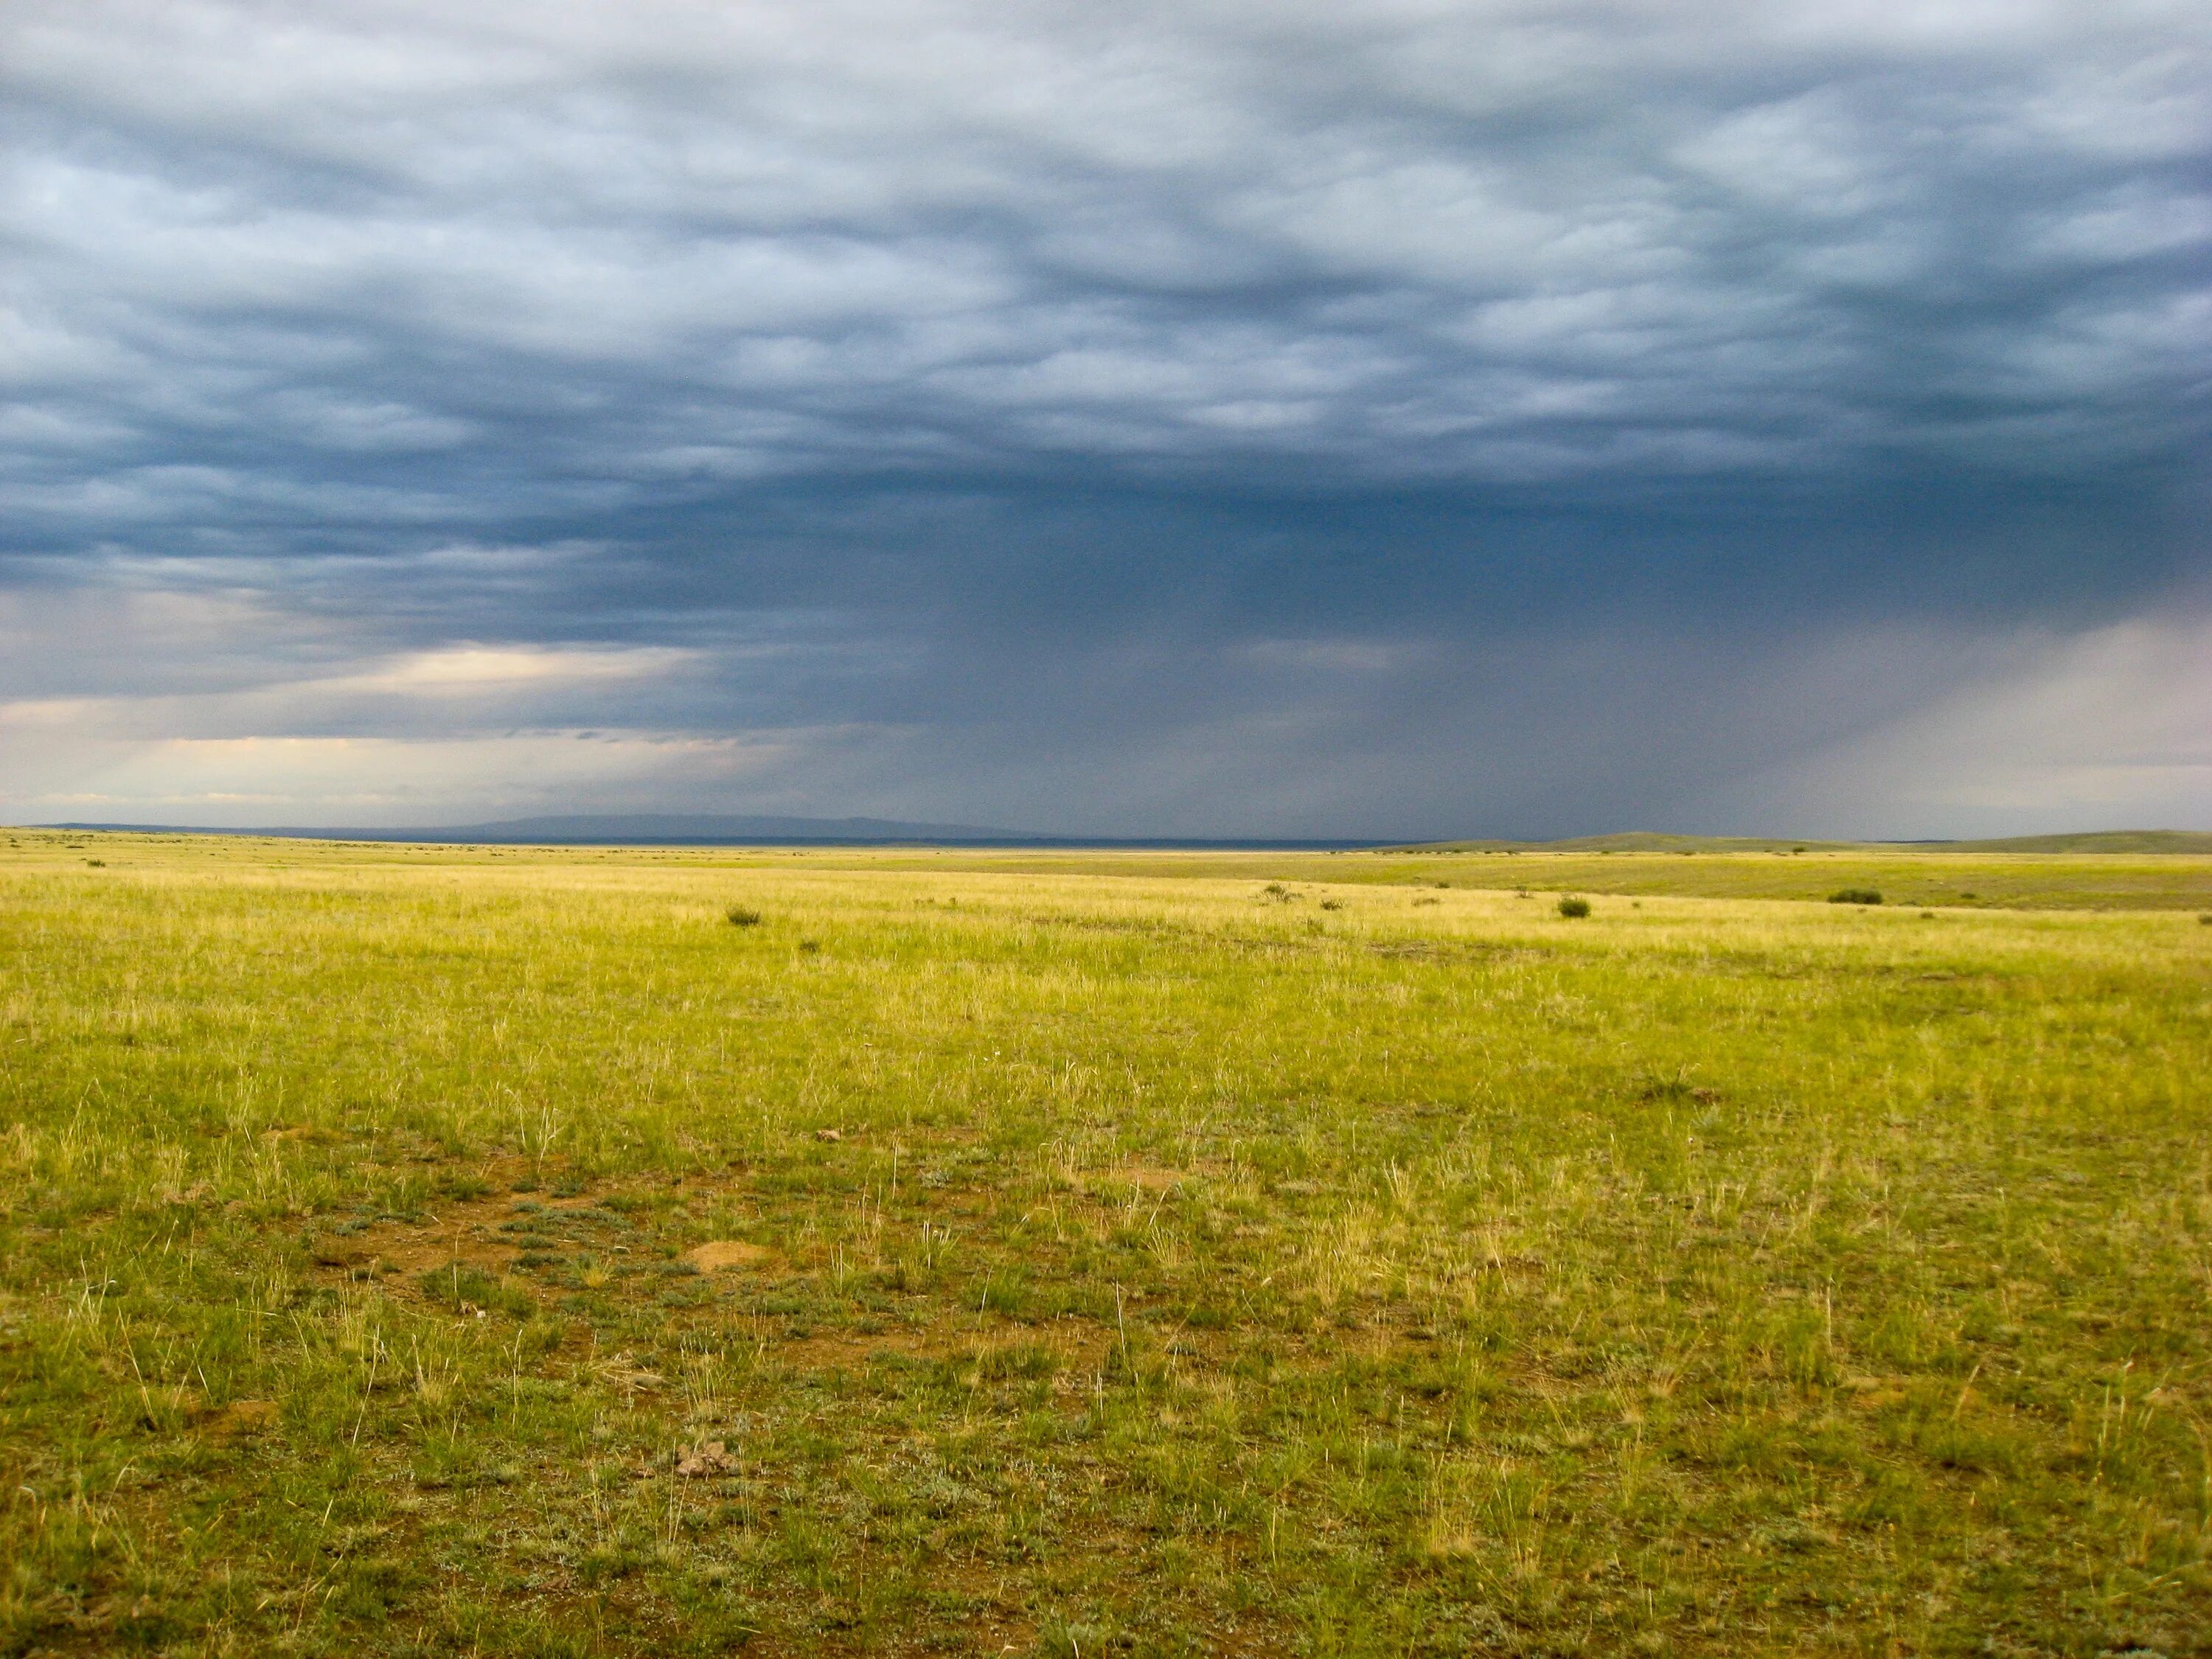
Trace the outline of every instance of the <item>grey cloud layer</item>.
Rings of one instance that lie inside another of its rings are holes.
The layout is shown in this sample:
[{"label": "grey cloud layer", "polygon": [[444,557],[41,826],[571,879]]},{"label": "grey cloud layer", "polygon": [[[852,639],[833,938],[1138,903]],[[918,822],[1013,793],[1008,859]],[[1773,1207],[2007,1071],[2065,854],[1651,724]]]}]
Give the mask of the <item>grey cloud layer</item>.
[{"label": "grey cloud layer", "polygon": [[[2006,628],[2109,618],[2203,576],[2212,289],[2212,15],[2191,4],[1050,3],[15,3],[2,13],[0,581],[245,605],[253,617],[131,665],[133,680],[286,678],[471,640],[683,649],[664,691],[579,692],[558,720],[604,710],[673,731],[902,727],[912,747],[869,776],[958,771],[1006,792],[1109,726],[1129,757],[1208,750],[1210,731],[1286,756],[1364,744],[1365,788],[1433,766],[1453,722],[1518,723],[1538,749],[1564,727],[1513,709],[1495,665],[1516,662],[1582,720],[1675,745],[1637,685],[1725,702],[1700,665],[1748,613],[1825,661],[1838,632],[2002,612]],[[1575,611],[1609,638],[1641,616],[1649,675],[1581,701],[1539,669],[1576,659]],[[60,695],[70,653],[20,657],[3,693]]]},{"label": "grey cloud layer", "polygon": [[[2163,458],[2201,435],[2207,347],[2212,29],[2197,7],[1898,8],[1407,6],[1285,8],[32,5],[9,12],[15,113],[7,191],[21,449],[49,458],[43,501],[157,520],[210,498],[283,511],[270,463],[326,461],[357,479],[340,515],[483,512],[471,468],[447,464],[412,492],[370,459],[530,448],[497,462],[523,505],[566,506],[602,479],[629,488],[811,466],[992,465],[1072,454],[1206,467],[1285,459],[1343,477],[1522,480],[1848,467],[1875,454],[2052,471]],[[94,457],[149,469],[90,492],[72,465]]]}]

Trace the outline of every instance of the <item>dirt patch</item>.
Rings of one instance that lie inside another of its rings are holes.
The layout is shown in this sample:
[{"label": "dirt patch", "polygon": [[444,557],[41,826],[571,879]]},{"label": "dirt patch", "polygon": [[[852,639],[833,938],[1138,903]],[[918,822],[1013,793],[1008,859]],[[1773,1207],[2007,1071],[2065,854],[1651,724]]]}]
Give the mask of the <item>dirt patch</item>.
[{"label": "dirt patch", "polygon": [[765,1267],[775,1260],[775,1253],[763,1247],[739,1241],[717,1240],[703,1243],[685,1253],[683,1259],[703,1273]]},{"label": "dirt patch", "polygon": [[237,1439],[265,1433],[277,1428],[281,1413],[276,1401],[264,1400],[239,1400],[231,1402],[202,1418],[196,1425],[210,1437],[221,1439]]},{"label": "dirt patch", "polygon": [[1155,1192],[1167,1191],[1181,1186],[1189,1178],[1186,1172],[1170,1169],[1139,1166],[1115,1170],[1112,1177],[1135,1186],[1143,1190]]},{"label": "dirt patch", "polygon": [[[308,1254],[316,1265],[357,1280],[457,1266],[499,1275],[512,1268],[527,1246],[514,1237],[517,1222],[530,1214],[562,1218],[591,1210],[601,1202],[605,1190],[543,1200],[531,1194],[501,1192],[444,1201],[416,1220],[385,1217],[368,1224],[344,1225],[314,1236],[307,1243]],[[605,1247],[617,1255],[629,1254],[628,1244],[611,1243]]]},{"label": "dirt patch", "polygon": [[872,1362],[921,1361],[963,1364],[981,1374],[994,1374],[1028,1355],[1046,1354],[1060,1376],[1103,1364],[1114,1335],[1086,1323],[1056,1328],[1018,1327],[980,1331],[945,1321],[933,1326],[896,1328],[870,1334],[856,1332],[822,1333],[796,1339],[762,1334],[763,1348],[786,1370],[801,1372],[859,1369]]},{"label": "dirt patch", "polygon": [[320,1235],[310,1243],[310,1253],[318,1266],[339,1271],[352,1279],[370,1279],[390,1273],[406,1273],[456,1266],[491,1273],[505,1273],[520,1253],[516,1245],[493,1235],[489,1208],[482,1219],[465,1219],[457,1212],[437,1225],[416,1226],[380,1221],[359,1231]]},{"label": "dirt patch", "polygon": [[785,1370],[807,1372],[859,1369],[872,1360],[910,1360],[942,1358],[952,1346],[943,1335],[927,1329],[894,1328],[869,1334],[853,1333],[821,1334],[802,1337],[777,1335],[772,1321],[756,1320],[761,1348]]},{"label": "dirt patch", "polygon": [[1102,1191],[1124,1192],[1132,1188],[1148,1193],[1163,1193],[1176,1189],[1192,1178],[1187,1171],[1156,1166],[1127,1165],[1086,1172],[1080,1179],[1083,1188],[1094,1194]]}]

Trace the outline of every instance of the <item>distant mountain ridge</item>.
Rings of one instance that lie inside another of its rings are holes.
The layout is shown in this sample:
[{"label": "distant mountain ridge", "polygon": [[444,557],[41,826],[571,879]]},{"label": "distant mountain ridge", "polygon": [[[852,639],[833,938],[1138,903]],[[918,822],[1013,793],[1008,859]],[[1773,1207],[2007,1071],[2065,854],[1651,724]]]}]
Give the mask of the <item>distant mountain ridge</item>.
[{"label": "distant mountain ridge", "polygon": [[73,822],[29,827],[57,831],[213,835],[416,844],[552,846],[937,845],[952,847],[1380,850],[1423,852],[1680,853],[1869,852],[1893,848],[1978,853],[2212,855],[2212,831],[2112,830],[1990,839],[1856,842],[1803,837],[1716,836],[1634,831],[1542,841],[1492,839],[1394,842],[1346,839],[1082,836],[1024,832],[995,827],[861,817],[821,818],[793,816],[643,813],[548,815],[461,825],[416,828],[275,827],[230,828],[175,824]]},{"label": "distant mountain ridge", "polygon": [[58,830],[236,835],[300,839],[372,841],[439,844],[591,845],[700,845],[795,842],[868,844],[908,842],[953,844],[1034,844],[1062,840],[992,827],[858,817],[820,818],[793,816],[642,813],[542,816],[461,825],[405,828],[300,827],[284,826],[225,829],[189,825],[73,823],[44,826]]},{"label": "distant mountain ridge", "polygon": [[1629,853],[1864,852],[1900,848],[1967,853],[2093,853],[2122,854],[2212,854],[2212,832],[2162,830],[2080,832],[1991,839],[1856,842],[1808,838],[1695,836],[1648,832],[1626,832],[1540,842],[1497,840],[1419,843],[1420,850]]},{"label": "distant mountain ridge", "polygon": [[211,835],[434,845],[602,846],[909,845],[1020,848],[1088,848],[1339,850],[1373,846],[1370,841],[1285,838],[1106,837],[1040,834],[993,827],[864,817],[821,818],[791,816],[644,813],[542,816],[463,825],[422,828],[276,827],[216,827],[179,824],[71,822],[30,827],[55,831]]},{"label": "distant mountain ridge", "polygon": [[514,844],[665,843],[703,844],[788,842],[921,842],[957,843],[1030,842],[1059,839],[995,827],[860,817],[822,818],[787,815],[646,814],[542,816],[420,832],[422,838],[493,842]]}]

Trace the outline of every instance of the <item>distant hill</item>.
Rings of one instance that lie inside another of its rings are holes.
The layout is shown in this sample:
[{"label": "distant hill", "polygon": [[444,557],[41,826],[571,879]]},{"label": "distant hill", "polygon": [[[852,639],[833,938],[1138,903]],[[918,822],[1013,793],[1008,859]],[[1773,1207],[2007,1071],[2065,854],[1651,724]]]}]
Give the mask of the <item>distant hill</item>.
[{"label": "distant hill", "polygon": [[461,825],[416,828],[276,827],[230,828],[169,824],[75,822],[33,827],[52,830],[216,835],[420,844],[585,846],[926,845],[1019,848],[1091,848],[1314,850],[1364,849],[1418,854],[1482,853],[1635,854],[1864,853],[1915,849],[1941,852],[2212,855],[2212,831],[2118,830],[1966,841],[1853,842],[1809,838],[1696,836],[1634,831],[1534,842],[1494,839],[1388,844],[1371,842],[1278,839],[1091,837],[1036,834],[987,826],[856,817],[827,818],[788,816],[643,813],[622,815],[554,815]]},{"label": "distant hill", "polygon": [[1946,848],[1963,851],[2039,853],[2169,854],[2212,854],[2212,832],[2175,830],[2112,830],[1940,843]]},{"label": "distant hill", "polygon": [[1056,840],[996,828],[860,817],[824,818],[779,816],[651,814],[544,816],[464,825],[416,828],[267,827],[219,830],[189,825],[71,823],[43,827],[62,830],[240,835],[291,838],[447,844],[580,845],[749,845],[768,843],[878,844],[886,842],[1031,845]]},{"label": "distant hill", "polygon": [[992,827],[863,817],[823,818],[779,816],[649,814],[545,816],[464,825],[421,828],[276,827],[239,828],[168,824],[74,822],[28,827],[54,831],[185,834],[437,845],[606,846],[914,845],[1043,849],[1099,848],[1321,851],[1368,848],[1372,842],[1267,838],[1095,837],[1036,834]]},{"label": "distant hill", "polygon": [[1707,836],[1644,832],[1626,832],[1545,842],[1474,841],[1425,843],[1391,850],[1432,852],[1666,853],[1863,852],[1907,848],[1968,853],[2187,854],[2212,854],[2212,832],[2173,830],[2114,830],[1967,841],[1854,842],[1800,838]]},{"label": "distant hill", "polygon": [[1861,843],[1802,838],[1707,836],[1646,832],[1621,832],[1545,842],[1493,840],[1426,843],[1400,850],[1479,852],[1578,852],[1595,853],[1779,852],[1850,849]]},{"label": "distant hill", "polygon": [[1783,837],[1704,836],[1644,832],[1622,833],[1574,838],[1546,844],[1549,850],[1595,852],[1781,852],[1848,849],[1854,842]]},{"label": "distant hill", "polygon": [[405,832],[410,839],[526,844],[751,844],[788,842],[872,844],[890,842],[944,842],[958,844],[1032,842],[1043,838],[1000,828],[862,817],[827,818],[777,816],[647,814],[537,817],[467,826],[459,830]]}]

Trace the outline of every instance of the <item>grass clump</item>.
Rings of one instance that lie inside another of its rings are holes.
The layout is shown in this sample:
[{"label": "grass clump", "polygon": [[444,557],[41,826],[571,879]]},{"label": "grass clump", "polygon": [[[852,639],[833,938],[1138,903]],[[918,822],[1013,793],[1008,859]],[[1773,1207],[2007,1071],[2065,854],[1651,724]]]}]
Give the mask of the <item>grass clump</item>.
[{"label": "grass clump", "polygon": [[1847,887],[1830,893],[1827,902],[1832,904],[1873,906],[1881,905],[1883,902],[1883,896],[1879,890],[1859,887]]},{"label": "grass clump", "polygon": [[1589,900],[1582,896],[1571,895],[1563,896],[1558,901],[1556,908],[1559,915],[1565,919],[1587,918],[1591,913],[1591,905]]},{"label": "grass clump", "polygon": [[457,1263],[422,1272],[416,1281],[417,1292],[430,1304],[465,1317],[488,1311],[500,1311],[515,1317],[528,1317],[537,1305],[526,1293],[476,1267]]},{"label": "grass clump", "polygon": [[741,904],[731,904],[725,911],[726,921],[733,927],[746,928],[761,925],[764,919],[763,913],[757,908]]}]

